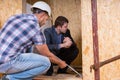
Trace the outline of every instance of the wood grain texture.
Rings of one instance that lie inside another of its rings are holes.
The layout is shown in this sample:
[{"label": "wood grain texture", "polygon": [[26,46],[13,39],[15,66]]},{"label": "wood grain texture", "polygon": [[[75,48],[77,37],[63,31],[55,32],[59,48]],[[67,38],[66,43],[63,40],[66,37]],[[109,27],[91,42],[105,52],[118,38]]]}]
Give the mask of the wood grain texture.
[{"label": "wood grain texture", "polygon": [[22,0],[0,0],[0,28],[1,28],[7,19],[11,16],[15,14],[22,13]]},{"label": "wood grain texture", "polygon": [[[120,31],[120,9],[119,11],[120,4],[120,0],[98,0],[98,21],[99,33],[98,31],[99,35],[99,47],[100,51],[99,49],[100,56],[99,54],[100,58],[100,61],[103,61],[116,56],[119,55],[120,55],[120,35],[119,37]],[[101,80],[120,80],[120,60],[118,60],[101,67],[100,73],[101,75]]]},{"label": "wood grain texture", "polygon": [[[103,61],[118,55],[120,54],[120,35],[119,37],[120,31],[119,27],[120,23],[120,11],[119,9],[120,5],[120,1],[118,0],[97,0],[98,22],[98,32],[99,50],[99,55],[100,61]],[[83,63],[83,80],[94,80],[94,71],[90,72],[90,65],[93,64],[93,56],[92,35],[91,37],[92,33],[91,19],[92,21],[91,14],[91,10],[90,12],[91,4],[90,6],[91,2],[90,0],[81,0],[81,14],[82,18],[81,22],[82,26],[82,47],[83,53],[82,51]],[[117,60],[117,61],[110,63],[100,68],[100,80],[120,80],[120,72],[119,74],[120,66],[120,60]]]}]

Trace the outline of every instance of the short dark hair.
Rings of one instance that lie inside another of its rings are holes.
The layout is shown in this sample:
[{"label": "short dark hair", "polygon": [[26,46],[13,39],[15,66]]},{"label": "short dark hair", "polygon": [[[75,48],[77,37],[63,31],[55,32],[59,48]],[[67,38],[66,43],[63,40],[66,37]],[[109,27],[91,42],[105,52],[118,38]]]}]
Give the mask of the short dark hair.
[{"label": "short dark hair", "polygon": [[58,16],[55,21],[55,23],[54,27],[61,26],[65,24],[63,23],[69,23],[68,19],[66,17],[62,16]]},{"label": "short dark hair", "polygon": [[45,12],[47,14],[49,13],[45,11],[37,8],[33,8],[30,10],[34,13],[32,14],[38,13],[38,14],[42,12]]}]

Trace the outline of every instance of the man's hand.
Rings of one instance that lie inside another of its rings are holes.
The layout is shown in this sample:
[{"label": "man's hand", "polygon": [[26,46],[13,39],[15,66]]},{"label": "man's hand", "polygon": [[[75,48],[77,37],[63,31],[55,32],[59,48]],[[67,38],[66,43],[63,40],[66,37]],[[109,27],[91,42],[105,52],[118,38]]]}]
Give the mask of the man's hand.
[{"label": "man's hand", "polygon": [[71,40],[69,37],[64,37],[63,43],[68,41],[72,41]]},{"label": "man's hand", "polygon": [[63,61],[62,60],[60,64],[57,65],[61,68],[64,68],[68,65]]},{"label": "man's hand", "polygon": [[61,68],[65,68],[67,65],[64,61],[59,58],[49,51],[49,50],[46,44],[42,44],[44,45],[37,45],[35,46],[37,50],[38,50],[40,54],[48,57],[52,63],[54,63],[59,64],[57,65]]},{"label": "man's hand", "polygon": [[65,37],[63,41],[63,43],[65,48],[69,48],[72,44],[72,42],[70,38],[69,37]]}]

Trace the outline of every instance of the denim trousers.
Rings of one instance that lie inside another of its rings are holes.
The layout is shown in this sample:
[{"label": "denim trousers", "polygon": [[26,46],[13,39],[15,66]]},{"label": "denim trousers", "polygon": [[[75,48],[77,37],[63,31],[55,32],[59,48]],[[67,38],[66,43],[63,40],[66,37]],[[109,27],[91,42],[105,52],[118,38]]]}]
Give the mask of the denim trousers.
[{"label": "denim trousers", "polygon": [[16,57],[16,58],[9,61],[1,65],[0,66],[0,72],[6,73],[7,74],[6,77],[10,80],[32,80],[35,76],[45,73],[49,68],[51,64],[49,59],[46,57],[38,54],[30,53],[22,53],[22,54]]}]

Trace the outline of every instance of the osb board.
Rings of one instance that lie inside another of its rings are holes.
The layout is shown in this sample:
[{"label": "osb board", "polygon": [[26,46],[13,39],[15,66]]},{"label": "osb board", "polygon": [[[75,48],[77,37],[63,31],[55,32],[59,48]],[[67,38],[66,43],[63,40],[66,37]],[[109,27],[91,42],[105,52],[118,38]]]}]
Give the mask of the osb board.
[{"label": "osb board", "polygon": [[[120,23],[120,11],[119,9],[120,5],[120,1],[118,0],[97,0],[98,2],[97,1],[98,19],[98,31],[99,47],[99,51],[100,61],[103,61],[118,55],[120,55],[120,35],[119,37],[120,31],[119,27]],[[82,26],[82,47],[83,53],[82,51],[83,63],[83,80],[94,80],[94,71],[90,72],[90,65],[93,64],[93,51],[92,32],[92,28],[91,8],[91,0],[82,0],[81,3],[81,14],[82,18],[81,22]],[[104,66],[100,68],[100,80],[120,80],[120,60],[113,62]]]},{"label": "osb board", "polygon": [[93,43],[92,39],[93,41],[92,36],[92,25],[91,10],[91,0],[81,0],[81,17],[82,31],[82,59],[83,63],[82,61],[83,65],[82,63],[83,73],[83,80],[94,80],[94,71],[90,72],[90,65],[94,64],[93,63]]},{"label": "osb board", "polygon": [[74,76],[76,75],[68,74],[56,74],[58,75],[48,76],[39,76],[33,79],[34,80],[83,80],[79,77]]},{"label": "osb board", "polygon": [[[119,36],[120,32],[120,9],[119,11],[120,5],[120,0],[98,0],[98,21],[99,33],[98,31],[99,35],[99,50],[100,61],[103,61],[118,55],[120,55],[120,34]],[[120,60],[113,62],[102,67],[101,68],[100,70],[101,74],[101,80],[120,80]]]},{"label": "osb board", "polygon": [[77,65],[78,66],[82,65],[82,59],[81,52],[82,54],[81,45],[81,13],[80,15],[81,9],[80,11],[81,5],[80,7],[81,3],[80,0],[66,0],[68,1],[60,0],[50,0],[49,2],[50,6],[51,4],[52,12],[53,23],[57,17],[62,15],[63,16],[67,17],[69,21],[69,28],[68,26],[69,30],[70,28],[71,34],[73,38],[77,44],[78,47],[80,51],[78,56],[74,62],[73,61],[73,65]]},{"label": "osb board", "polygon": [[22,13],[22,0],[0,0],[0,29],[2,27],[5,22],[10,16],[15,14]]}]

